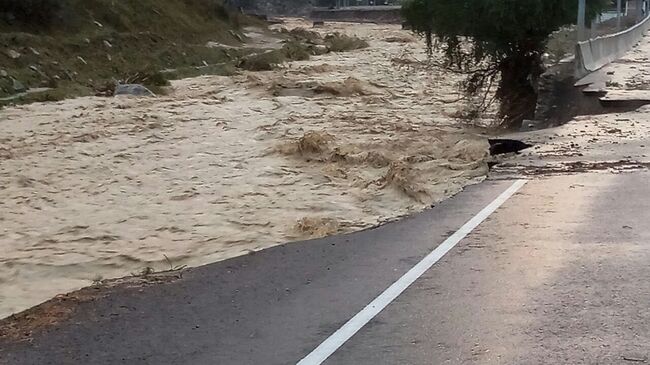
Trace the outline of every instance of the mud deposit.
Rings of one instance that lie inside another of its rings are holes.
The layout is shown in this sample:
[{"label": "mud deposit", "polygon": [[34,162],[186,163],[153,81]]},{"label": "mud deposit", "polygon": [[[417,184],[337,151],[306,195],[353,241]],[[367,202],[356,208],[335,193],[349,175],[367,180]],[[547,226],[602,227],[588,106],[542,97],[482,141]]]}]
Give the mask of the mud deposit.
[{"label": "mud deposit", "polygon": [[487,142],[461,127],[451,116],[458,109],[456,79],[436,69],[428,69],[416,61],[425,59],[423,44],[395,26],[348,25],[327,25],[322,32],[343,31],[369,40],[371,48],[347,53],[333,53],[294,63],[276,71],[240,74],[232,77],[204,77],[174,82],[170,95],[153,98],[85,98],[15,107],[0,111],[0,317],[19,311],[62,293],[88,285],[94,280],[123,276],[151,267],[157,270],[182,265],[201,265],[285,242],[363,229],[419,211],[461,190],[463,186],[480,180],[486,173]]}]

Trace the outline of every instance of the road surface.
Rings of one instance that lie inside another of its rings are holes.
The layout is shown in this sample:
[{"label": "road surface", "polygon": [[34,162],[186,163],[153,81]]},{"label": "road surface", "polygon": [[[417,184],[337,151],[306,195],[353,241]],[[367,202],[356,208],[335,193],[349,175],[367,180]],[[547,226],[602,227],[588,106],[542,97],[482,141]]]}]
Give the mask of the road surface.
[{"label": "road surface", "polygon": [[[629,359],[645,359],[650,353],[650,286],[645,283],[650,274],[650,202],[647,170],[621,174],[591,172],[532,179],[331,356],[324,364],[497,364],[622,363]],[[496,179],[476,186],[422,214],[366,232],[283,246],[192,270],[179,281],[143,288],[117,288],[107,296],[81,304],[71,318],[35,334],[31,341],[0,340],[0,362],[11,364],[296,364],[471,218],[512,185],[513,181]]]}]

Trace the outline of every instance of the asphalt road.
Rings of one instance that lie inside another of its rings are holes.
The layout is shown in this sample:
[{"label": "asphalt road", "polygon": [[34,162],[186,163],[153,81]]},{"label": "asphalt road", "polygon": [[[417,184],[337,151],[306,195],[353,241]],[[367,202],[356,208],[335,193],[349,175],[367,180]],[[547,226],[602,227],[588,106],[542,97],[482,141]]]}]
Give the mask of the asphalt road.
[{"label": "asphalt road", "polygon": [[[649,172],[639,171],[622,174],[596,173],[549,177],[531,180],[387,307],[330,356],[325,364],[610,364],[638,363],[650,355],[650,239]],[[81,304],[70,319],[35,334],[31,342],[0,340],[0,364],[296,364],[512,184],[510,180],[492,180],[473,187],[427,212],[379,228],[348,235],[281,246],[250,255],[191,270],[179,281],[142,288],[119,288],[98,300]]]}]

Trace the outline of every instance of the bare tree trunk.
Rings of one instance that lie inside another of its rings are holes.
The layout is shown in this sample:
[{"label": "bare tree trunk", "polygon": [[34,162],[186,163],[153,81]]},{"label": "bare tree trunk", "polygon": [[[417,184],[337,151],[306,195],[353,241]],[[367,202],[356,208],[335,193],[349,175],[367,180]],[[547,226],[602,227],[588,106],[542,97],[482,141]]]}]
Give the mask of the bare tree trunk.
[{"label": "bare tree trunk", "polygon": [[539,78],[543,71],[541,56],[538,52],[527,52],[523,51],[503,61],[500,65],[500,81],[496,96],[500,101],[499,115],[502,121],[502,126],[511,128],[520,126],[524,119],[533,119],[537,102],[538,88],[538,84]]}]

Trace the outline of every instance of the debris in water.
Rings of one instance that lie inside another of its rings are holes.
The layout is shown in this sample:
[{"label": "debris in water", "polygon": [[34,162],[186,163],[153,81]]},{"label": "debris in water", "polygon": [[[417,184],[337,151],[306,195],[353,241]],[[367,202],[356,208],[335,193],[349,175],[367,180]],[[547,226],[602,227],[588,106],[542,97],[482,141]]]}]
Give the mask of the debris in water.
[{"label": "debris in water", "polygon": [[312,238],[316,238],[328,236],[339,232],[340,228],[340,224],[336,219],[320,217],[304,217],[299,219],[294,228],[300,234]]}]

